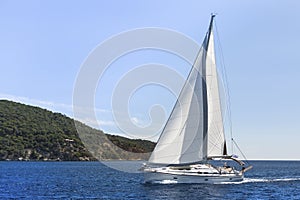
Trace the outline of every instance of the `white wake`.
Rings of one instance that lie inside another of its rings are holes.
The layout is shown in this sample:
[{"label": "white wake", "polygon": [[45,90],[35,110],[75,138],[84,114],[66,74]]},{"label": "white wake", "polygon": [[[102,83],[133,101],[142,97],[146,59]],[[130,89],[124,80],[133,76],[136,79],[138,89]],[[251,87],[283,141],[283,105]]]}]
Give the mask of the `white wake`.
[{"label": "white wake", "polygon": [[239,182],[226,182],[216,183],[219,184],[239,184],[252,183],[269,182],[281,182],[296,181],[300,181],[300,177],[296,177],[292,178],[244,178],[244,180]]}]

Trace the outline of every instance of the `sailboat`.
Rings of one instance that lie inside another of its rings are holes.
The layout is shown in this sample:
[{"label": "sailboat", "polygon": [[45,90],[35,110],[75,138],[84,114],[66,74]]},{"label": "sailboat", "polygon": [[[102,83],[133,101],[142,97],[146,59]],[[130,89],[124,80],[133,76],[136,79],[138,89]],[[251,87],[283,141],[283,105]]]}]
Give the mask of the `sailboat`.
[{"label": "sailboat", "polygon": [[[144,163],[141,169],[144,173],[146,183],[166,182],[167,183],[216,183],[225,182],[242,181],[246,171],[252,168],[252,166],[246,166],[244,162],[240,160],[234,155],[228,155],[227,151],[226,138],[224,132],[224,121],[222,112],[217,69],[216,64],[213,27],[215,15],[212,14],[207,33],[184,85],[180,93],[155,147],[147,163]],[[231,166],[226,164],[229,159],[239,164]],[[215,159],[221,161],[220,167],[214,163]]]}]

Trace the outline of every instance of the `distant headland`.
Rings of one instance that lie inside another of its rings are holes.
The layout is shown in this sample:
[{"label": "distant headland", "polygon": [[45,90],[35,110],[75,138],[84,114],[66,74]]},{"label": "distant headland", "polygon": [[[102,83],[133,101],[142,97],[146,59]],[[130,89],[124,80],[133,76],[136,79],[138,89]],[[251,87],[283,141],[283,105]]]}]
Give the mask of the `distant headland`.
[{"label": "distant headland", "polygon": [[62,114],[52,112],[48,110],[11,101],[5,100],[0,100],[0,161],[9,160],[36,161],[84,161],[105,160],[140,160],[147,159],[150,152],[154,149],[155,143],[150,141],[138,139],[131,139],[124,137],[106,134],[99,130],[90,127],[80,122],[76,121],[76,123],[80,124],[80,128],[92,135],[97,137],[101,136],[101,143],[97,143],[97,152],[92,154],[90,152],[79,137],[76,129],[74,120]]}]

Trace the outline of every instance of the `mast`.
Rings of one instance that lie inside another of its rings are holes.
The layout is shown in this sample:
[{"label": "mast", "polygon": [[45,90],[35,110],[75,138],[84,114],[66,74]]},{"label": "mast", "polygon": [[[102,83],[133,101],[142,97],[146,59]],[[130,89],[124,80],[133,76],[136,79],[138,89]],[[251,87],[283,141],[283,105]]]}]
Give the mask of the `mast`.
[{"label": "mast", "polygon": [[213,30],[213,22],[216,15],[212,13],[211,16],[211,18],[208,31],[207,34],[207,41],[206,48],[204,49],[208,50],[208,47],[210,39],[211,34]]},{"label": "mast", "polygon": [[[202,74],[203,80],[202,78],[202,83],[203,91],[202,89],[203,105],[203,160],[205,161],[207,160],[208,150],[208,102],[207,91],[206,68],[206,64],[207,54],[205,54],[205,59],[204,57],[203,61]],[[207,52],[208,50],[211,34],[213,30],[213,22],[215,15],[216,14],[211,14],[211,18],[208,31],[204,42],[204,48],[206,51]]]}]

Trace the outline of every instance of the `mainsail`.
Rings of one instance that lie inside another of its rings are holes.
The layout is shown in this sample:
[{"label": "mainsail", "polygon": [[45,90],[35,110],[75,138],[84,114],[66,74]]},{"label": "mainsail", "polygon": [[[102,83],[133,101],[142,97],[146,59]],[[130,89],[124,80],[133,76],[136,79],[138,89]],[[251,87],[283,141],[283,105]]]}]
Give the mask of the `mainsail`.
[{"label": "mainsail", "polygon": [[185,83],[179,95],[174,107],[158,141],[156,146],[149,159],[149,163],[172,164],[178,164],[193,163],[202,161],[206,161],[208,157],[215,156],[221,156],[226,154],[226,147],[222,114],[219,90],[218,78],[215,59],[213,25],[214,15],[212,15],[208,31]]}]

